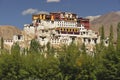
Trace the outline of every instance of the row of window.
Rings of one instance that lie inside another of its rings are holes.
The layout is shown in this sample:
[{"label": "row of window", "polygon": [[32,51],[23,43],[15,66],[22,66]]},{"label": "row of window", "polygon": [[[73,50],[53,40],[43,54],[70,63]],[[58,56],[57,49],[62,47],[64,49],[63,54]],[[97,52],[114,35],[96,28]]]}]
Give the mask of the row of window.
[{"label": "row of window", "polygon": [[75,22],[70,22],[60,21],[57,23],[69,24],[78,24]]},{"label": "row of window", "polygon": [[84,34],[88,35],[88,32],[80,32],[80,35],[84,35]]},{"label": "row of window", "polygon": [[93,41],[94,41],[95,45],[97,43],[97,39],[94,39],[90,40],[92,39],[88,39],[84,38],[84,42],[86,42],[87,39],[88,43],[92,42]]},{"label": "row of window", "polygon": [[4,40],[4,42],[13,42],[13,40]]},{"label": "row of window", "polygon": [[58,24],[58,26],[59,26],[62,27],[60,26],[67,27],[76,27],[76,25],[74,24]]},{"label": "row of window", "polygon": [[58,22],[58,24],[56,25],[61,26],[69,26],[76,27],[78,25],[76,23],[72,22]]},{"label": "row of window", "polygon": [[79,28],[60,28],[57,30],[61,31],[72,32],[79,32]]},{"label": "row of window", "polygon": [[51,39],[51,42],[54,43],[58,43],[62,42],[63,43],[67,43],[69,41],[66,39],[62,40],[58,39]]}]

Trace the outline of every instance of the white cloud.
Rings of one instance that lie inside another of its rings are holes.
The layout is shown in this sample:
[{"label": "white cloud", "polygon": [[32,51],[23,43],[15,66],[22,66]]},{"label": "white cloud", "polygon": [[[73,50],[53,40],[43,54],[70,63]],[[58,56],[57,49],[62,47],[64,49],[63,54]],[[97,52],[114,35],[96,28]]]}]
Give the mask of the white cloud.
[{"label": "white cloud", "polygon": [[30,8],[25,10],[22,12],[22,15],[35,14],[49,14],[49,12],[45,11],[40,11],[37,9]]},{"label": "white cloud", "polygon": [[102,15],[99,15],[95,16],[87,16],[86,18],[90,19],[90,21],[92,21],[100,17]]},{"label": "white cloud", "polygon": [[60,0],[47,0],[48,4],[50,2],[60,2]]},{"label": "white cloud", "polygon": [[40,12],[36,9],[30,8],[28,9],[23,11],[22,14],[23,15],[34,14]]},{"label": "white cloud", "polygon": [[37,14],[49,14],[49,12],[45,11],[38,11]]}]

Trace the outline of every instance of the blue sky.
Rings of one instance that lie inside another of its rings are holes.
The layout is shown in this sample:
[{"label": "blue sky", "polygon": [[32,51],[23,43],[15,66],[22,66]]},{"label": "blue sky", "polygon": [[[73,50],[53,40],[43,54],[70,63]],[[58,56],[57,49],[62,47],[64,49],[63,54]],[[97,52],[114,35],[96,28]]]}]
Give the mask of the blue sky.
[{"label": "blue sky", "polygon": [[120,11],[120,0],[0,0],[0,25],[12,25],[17,27],[21,29],[22,29],[24,24],[29,23],[31,23],[32,18],[32,14],[40,12],[50,12],[55,11],[53,12],[60,11],[65,12],[63,11],[72,12],[78,14],[78,16],[84,17],[89,16],[101,15],[109,12],[116,11]]}]

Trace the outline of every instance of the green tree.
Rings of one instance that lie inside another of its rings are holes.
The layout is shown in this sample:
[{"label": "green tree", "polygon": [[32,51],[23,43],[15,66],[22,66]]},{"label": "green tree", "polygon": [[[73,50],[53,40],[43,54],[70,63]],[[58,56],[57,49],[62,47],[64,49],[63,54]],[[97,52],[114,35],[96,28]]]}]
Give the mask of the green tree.
[{"label": "green tree", "polygon": [[81,52],[86,54],[86,47],[84,43],[81,45]]},{"label": "green tree", "polygon": [[2,57],[3,62],[1,63],[0,64],[1,70],[2,68],[1,73],[3,75],[0,75],[1,80],[9,80],[7,79],[14,80],[19,80],[20,74],[19,73],[21,66],[21,62],[20,49],[19,45],[16,43],[12,46],[11,50],[11,54],[6,53],[8,54],[3,54],[1,55]]},{"label": "green tree", "polygon": [[56,50],[50,43],[49,41],[46,46],[47,51],[46,49],[47,56],[48,55],[53,55],[51,56],[55,55],[55,50]]},{"label": "green tree", "polygon": [[102,24],[102,27],[100,29],[101,40],[104,40],[105,38],[104,30],[104,26]]},{"label": "green tree", "polygon": [[113,34],[113,26],[111,24],[110,29],[109,40],[109,42],[113,44],[113,37],[114,39]]},{"label": "green tree", "polygon": [[34,39],[32,41],[31,39],[30,47],[29,51],[31,52],[29,53],[39,53],[40,51],[40,45],[38,41]]},{"label": "green tree", "polygon": [[113,39],[114,41],[113,37],[114,39],[113,34],[113,26],[111,24],[110,28],[109,41],[108,49],[110,49],[108,51],[114,50]]},{"label": "green tree", "polygon": [[80,56],[80,54],[79,47],[77,46],[73,43],[68,46],[66,46],[62,47],[62,49],[59,53],[59,59],[60,63],[59,67],[62,75],[62,80],[75,80],[78,73],[79,73],[79,69],[77,65],[77,60]]},{"label": "green tree", "polygon": [[[109,41],[109,46],[107,47],[103,47],[105,48],[101,50],[103,51],[96,52],[101,53],[99,54],[101,55],[98,55],[96,60],[100,61],[98,62],[100,66],[98,66],[96,77],[97,77],[97,80],[119,80],[120,78],[119,76],[120,72],[120,68],[119,70],[120,64],[119,65],[120,61],[120,55],[118,51],[118,50],[117,48],[117,52],[113,45],[113,32],[112,27],[111,25],[109,39],[110,43]],[[98,50],[101,49],[100,47]],[[118,34],[120,34],[119,31]],[[117,45],[119,45],[118,43]],[[102,53],[102,56],[101,54]]]},{"label": "green tree", "polygon": [[2,54],[7,53],[8,53],[8,50],[4,48],[4,41],[3,37],[1,37],[0,42],[0,46],[1,50],[0,48],[0,54],[4,53]]},{"label": "green tree", "polygon": [[117,28],[117,43],[116,47],[118,52],[120,53],[120,23],[118,23]]},{"label": "green tree", "polygon": [[4,40],[2,36],[1,39],[1,49],[4,49]]},{"label": "green tree", "polygon": [[[118,75],[119,68],[118,67],[119,61],[120,63],[118,55],[116,54],[115,50],[107,51],[109,50],[107,50],[105,55],[102,60],[102,65],[103,65],[101,70],[98,74],[100,75],[96,77],[99,79],[97,80],[115,80],[120,79],[120,77]],[[120,66],[119,65],[119,67],[120,67]],[[104,75],[103,76],[103,74],[104,74]]]},{"label": "green tree", "polygon": [[20,47],[18,43],[14,43],[16,44],[13,44],[11,50],[11,54],[18,54],[19,56],[20,52]]},{"label": "green tree", "polygon": [[104,30],[104,26],[102,24],[102,27],[100,29],[100,45],[103,50],[104,47],[104,41],[105,37]]}]

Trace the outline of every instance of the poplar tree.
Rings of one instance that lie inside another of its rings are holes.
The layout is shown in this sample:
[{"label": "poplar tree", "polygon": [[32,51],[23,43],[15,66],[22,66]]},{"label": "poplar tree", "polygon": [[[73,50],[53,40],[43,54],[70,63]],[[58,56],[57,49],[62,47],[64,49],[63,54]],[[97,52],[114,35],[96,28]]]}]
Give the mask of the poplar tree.
[{"label": "poplar tree", "polygon": [[109,40],[110,43],[113,43],[113,26],[111,24],[110,29]]},{"label": "poplar tree", "polygon": [[2,36],[1,39],[1,49],[4,49],[4,41]]},{"label": "poplar tree", "polygon": [[86,47],[84,43],[81,45],[81,47],[82,53],[86,54]]},{"label": "poplar tree", "polygon": [[32,41],[31,39],[30,47],[29,51],[31,52],[29,53],[39,53],[40,51],[40,46],[39,42],[34,39]]},{"label": "poplar tree", "polygon": [[111,24],[110,28],[109,39],[109,44],[108,48],[109,50],[108,51],[114,50],[113,41],[113,26]]},{"label": "poplar tree", "polygon": [[[113,37],[112,26],[110,29],[110,34],[109,39],[110,37],[110,43],[108,47],[107,47],[105,51],[103,51],[105,54],[102,60],[104,60],[102,62],[103,68],[102,66],[101,72],[97,73],[101,75],[100,76],[99,75],[97,80],[119,80],[120,79],[119,74],[120,76],[120,63],[119,65],[120,61],[120,22],[117,27],[117,46],[116,44],[117,50],[116,48],[117,52],[115,50],[113,46],[112,39],[113,41]],[[102,75],[103,74],[105,75]]]},{"label": "poplar tree", "polygon": [[100,44],[102,50],[104,47],[104,41],[105,37],[104,32],[104,26],[102,24],[102,26],[99,30],[100,36],[100,38],[101,36],[100,41],[101,39]]},{"label": "poplar tree", "polygon": [[20,54],[20,47],[18,43],[17,43],[13,44],[13,45],[11,49],[11,53],[14,54]]},{"label": "poplar tree", "polygon": [[118,52],[120,52],[120,23],[118,23],[117,28],[117,43],[116,47]]},{"label": "poplar tree", "polygon": [[104,30],[104,26],[102,24],[101,31],[101,39],[102,41],[105,37]]}]

